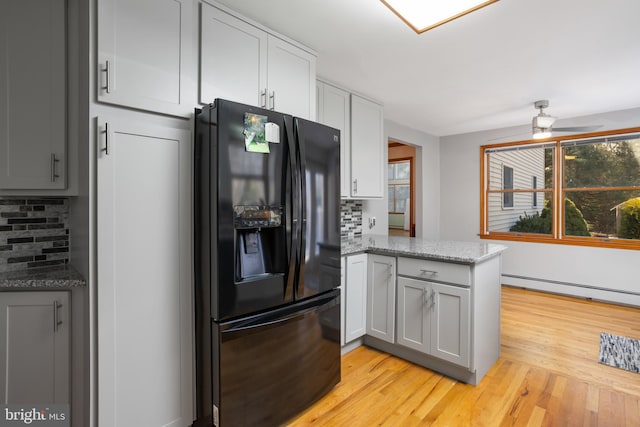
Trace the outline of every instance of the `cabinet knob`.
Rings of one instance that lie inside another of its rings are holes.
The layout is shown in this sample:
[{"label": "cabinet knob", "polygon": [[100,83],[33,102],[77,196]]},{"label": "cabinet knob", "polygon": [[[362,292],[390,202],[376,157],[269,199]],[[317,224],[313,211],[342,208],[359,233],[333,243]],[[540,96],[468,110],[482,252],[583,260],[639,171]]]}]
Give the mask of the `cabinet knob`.
[{"label": "cabinet knob", "polygon": [[51,153],[51,182],[55,182],[55,180],[60,177],[59,176],[56,172],[57,168],[57,164],[60,160],[57,158],[55,153]]},{"label": "cabinet knob", "polygon": [[433,270],[421,269],[420,268],[421,275],[427,275],[434,276],[438,274],[438,272]]},{"label": "cabinet knob", "polygon": [[63,323],[60,319],[59,313],[59,309],[63,306],[58,301],[54,301],[54,332],[57,332],[59,328]]},{"label": "cabinet knob", "polygon": [[262,108],[266,108],[267,106],[267,89],[264,89],[264,90],[260,92],[261,106]]},{"label": "cabinet knob", "polygon": [[271,110],[275,110],[275,91],[272,91],[269,95],[269,109]]},{"label": "cabinet knob", "polygon": [[106,74],[105,75],[105,85],[102,87],[107,94],[111,93],[110,92],[110,64],[109,60],[105,60],[105,66],[101,71]]}]

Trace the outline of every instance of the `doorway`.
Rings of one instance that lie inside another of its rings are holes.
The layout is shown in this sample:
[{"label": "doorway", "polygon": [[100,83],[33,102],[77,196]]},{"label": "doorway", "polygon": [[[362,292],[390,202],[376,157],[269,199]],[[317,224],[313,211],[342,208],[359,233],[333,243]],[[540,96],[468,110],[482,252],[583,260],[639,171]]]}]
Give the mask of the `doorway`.
[{"label": "doorway", "polygon": [[412,146],[398,142],[389,140],[388,145],[388,163],[387,167],[388,181],[388,195],[389,235],[415,237],[415,210],[416,148]]}]

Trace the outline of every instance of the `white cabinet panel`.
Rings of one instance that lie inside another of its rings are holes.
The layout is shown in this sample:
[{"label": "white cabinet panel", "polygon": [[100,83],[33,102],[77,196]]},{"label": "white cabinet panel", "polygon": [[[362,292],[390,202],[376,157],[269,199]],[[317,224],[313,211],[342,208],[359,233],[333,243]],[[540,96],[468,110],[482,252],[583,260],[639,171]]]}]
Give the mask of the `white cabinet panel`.
[{"label": "white cabinet panel", "polygon": [[430,321],[428,301],[425,295],[427,291],[428,285],[423,282],[406,278],[398,277],[398,330],[397,343],[405,346],[428,354],[430,350]]},{"label": "white cabinet panel", "polygon": [[216,97],[278,111],[311,120],[316,120],[316,58],[313,54],[242,19],[210,5],[202,3],[201,7],[200,80],[200,103],[212,103]]},{"label": "white cabinet panel", "polygon": [[227,99],[251,105],[266,107],[267,67],[267,33],[243,21],[207,4],[201,4],[201,40],[200,63],[200,103],[204,104],[211,103],[217,98]]},{"label": "white cabinet panel", "polygon": [[69,337],[70,323],[69,297],[67,292],[0,292],[0,404],[13,403],[23,404],[44,403],[53,403],[58,404],[69,403],[70,396],[69,389],[70,380],[69,373]]},{"label": "white cabinet panel", "polygon": [[433,311],[431,321],[431,354],[437,357],[462,366],[469,367],[470,327],[470,307],[469,302],[470,292],[469,288],[464,288],[434,283],[431,282]]},{"label": "white cabinet panel", "polygon": [[0,189],[64,189],[66,185],[66,50],[65,24],[66,8],[64,0],[33,0],[27,1],[0,1]]},{"label": "white cabinet panel", "polygon": [[470,289],[466,288],[400,277],[398,281],[398,343],[408,347],[467,368],[470,366]]},{"label": "white cabinet panel", "polygon": [[268,40],[268,108],[310,120],[316,120],[316,82],[315,78],[316,72],[316,60],[315,56],[276,37],[269,35]]},{"label": "white cabinet panel", "polygon": [[367,254],[359,254],[347,257],[345,293],[346,304],[345,335],[345,340],[347,343],[364,335],[366,331],[367,269]]},{"label": "white cabinet panel", "polygon": [[341,197],[345,198],[350,196],[351,182],[351,159],[350,155],[351,139],[350,94],[346,91],[318,80],[317,85],[317,121],[340,130],[341,146],[340,154],[341,192]]},{"label": "white cabinet panel", "polygon": [[159,128],[118,121],[99,121],[99,152],[97,166],[98,281],[97,285],[98,321],[98,388],[99,425],[134,425],[184,427],[193,421],[192,355],[191,210],[191,137],[189,131],[169,128]]},{"label": "white cabinet panel", "polygon": [[367,334],[391,343],[394,343],[395,317],[396,263],[396,258],[378,255],[368,254],[368,268],[367,277],[368,281],[367,302]]},{"label": "white cabinet panel", "polygon": [[385,148],[383,130],[383,107],[371,101],[352,94],[351,99],[351,197],[356,199],[365,198],[384,198],[384,176],[387,170],[384,164],[384,152]]},{"label": "white cabinet panel", "polygon": [[96,80],[99,101],[156,112],[187,117],[192,114],[194,105],[190,97],[189,87],[193,84],[191,68],[193,40],[191,29],[192,0],[98,0],[98,62]]}]

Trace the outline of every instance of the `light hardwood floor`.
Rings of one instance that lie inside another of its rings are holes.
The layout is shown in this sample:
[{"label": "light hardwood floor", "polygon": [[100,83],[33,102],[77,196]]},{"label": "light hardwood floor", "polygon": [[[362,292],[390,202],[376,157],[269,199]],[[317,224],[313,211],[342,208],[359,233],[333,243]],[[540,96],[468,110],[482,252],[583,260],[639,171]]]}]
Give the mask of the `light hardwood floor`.
[{"label": "light hardwood floor", "polygon": [[460,383],[403,360],[366,347],[360,347],[342,357],[342,381],[330,393],[287,425],[292,426],[410,426],[427,425],[450,426],[640,426],[640,374],[598,364],[599,332],[607,332],[640,339],[640,309],[607,304],[507,287],[503,287],[502,308],[501,357],[477,387]]}]

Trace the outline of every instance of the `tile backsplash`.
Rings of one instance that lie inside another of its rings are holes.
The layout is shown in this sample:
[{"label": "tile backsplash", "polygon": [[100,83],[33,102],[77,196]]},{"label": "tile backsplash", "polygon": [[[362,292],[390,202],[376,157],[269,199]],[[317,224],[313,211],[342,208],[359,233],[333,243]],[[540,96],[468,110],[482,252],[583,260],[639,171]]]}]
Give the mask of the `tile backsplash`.
[{"label": "tile backsplash", "polygon": [[0,271],[10,271],[49,266],[69,264],[69,256],[68,200],[64,198],[33,198],[0,198]]},{"label": "tile backsplash", "polygon": [[341,237],[342,239],[354,237],[362,237],[362,200],[341,200],[340,215],[341,213]]}]

